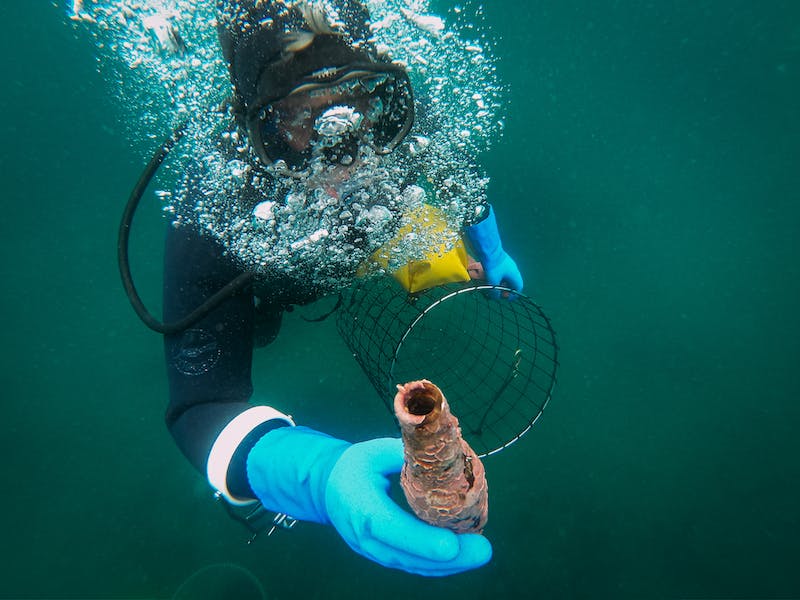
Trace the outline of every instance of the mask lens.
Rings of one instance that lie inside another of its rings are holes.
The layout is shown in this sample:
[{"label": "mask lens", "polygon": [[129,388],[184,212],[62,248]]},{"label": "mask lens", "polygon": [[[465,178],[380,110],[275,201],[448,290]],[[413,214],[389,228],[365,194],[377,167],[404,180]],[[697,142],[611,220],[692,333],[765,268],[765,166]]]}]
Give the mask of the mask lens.
[{"label": "mask lens", "polygon": [[[304,168],[311,157],[314,145],[320,143],[325,147],[330,147],[337,126],[348,126],[348,140],[358,139],[371,144],[377,153],[386,154],[392,151],[406,135],[413,121],[413,97],[408,79],[404,72],[351,70],[329,83],[306,82],[299,85],[288,95],[265,106],[259,114],[261,141],[265,155],[274,162],[282,160],[295,169]],[[358,114],[359,118],[346,123],[341,117],[348,113]]]},{"label": "mask lens", "polygon": [[392,152],[407,134],[412,124],[414,116],[413,96],[408,78],[402,72],[402,77],[393,76],[388,78],[376,88],[375,92],[371,97],[374,110],[373,124],[374,143],[378,152],[384,154]]}]

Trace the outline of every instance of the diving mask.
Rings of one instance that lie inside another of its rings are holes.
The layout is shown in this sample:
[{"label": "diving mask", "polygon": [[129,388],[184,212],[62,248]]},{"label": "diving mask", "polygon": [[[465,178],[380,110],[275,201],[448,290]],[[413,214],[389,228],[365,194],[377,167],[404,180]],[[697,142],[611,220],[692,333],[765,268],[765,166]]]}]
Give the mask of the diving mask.
[{"label": "diving mask", "polygon": [[271,165],[283,161],[291,171],[300,172],[307,168],[312,158],[318,154],[323,154],[329,162],[349,164],[356,160],[361,143],[370,145],[377,154],[388,154],[398,146],[410,130],[414,119],[414,100],[411,85],[404,67],[389,63],[359,63],[340,68],[322,69],[300,80],[287,95],[259,102],[248,112],[247,127],[253,147],[264,164]]}]

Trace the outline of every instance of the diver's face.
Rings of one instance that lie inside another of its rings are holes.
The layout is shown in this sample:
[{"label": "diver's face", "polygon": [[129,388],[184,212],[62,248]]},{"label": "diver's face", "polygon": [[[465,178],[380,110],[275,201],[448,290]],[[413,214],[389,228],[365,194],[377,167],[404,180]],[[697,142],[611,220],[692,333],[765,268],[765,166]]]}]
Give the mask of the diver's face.
[{"label": "diver's face", "polygon": [[316,94],[308,96],[288,97],[274,107],[277,130],[276,135],[281,138],[281,143],[297,157],[302,157],[312,172],[318,173],[322,170],[330,177],[336,180],[347,178],[352,171],[359,167],[362,151],[370,142],[373,123],[368,115],[371,99],[331,94]]},{"label": "diver's face", "polygon": [[[276,118],[280,125],[279,133],[291,149],[296,152],[303,152],[311,147],[313,139],[320,134],[319,130],[320,126],[319,119],[324,116],[334,107],[348,107],[359,114],[363,114],[366,102],[362,99],[327,94],[308,97],[290,97],[283,101],[281,105],[276,108]],[[365,129],[371,125],[367,120],[358,125]]]},{"label": "diver's face", "polygon": [[[372,148],[376,154],[383,155],[392,152],[405,136],[413,123],[413,96],[405,70],[391,65],[383,65],[379,68],[368,65],[363,68],[344,68],[301,79],[289,94],[266,102],[250,112],[247,124],[251,141],[264,164],[280,166],[281,162],[295,175],[318,171],[321,165],[351,165],[357,161],[363,149]],[[330,79],[323,81],[323,75]]]}]

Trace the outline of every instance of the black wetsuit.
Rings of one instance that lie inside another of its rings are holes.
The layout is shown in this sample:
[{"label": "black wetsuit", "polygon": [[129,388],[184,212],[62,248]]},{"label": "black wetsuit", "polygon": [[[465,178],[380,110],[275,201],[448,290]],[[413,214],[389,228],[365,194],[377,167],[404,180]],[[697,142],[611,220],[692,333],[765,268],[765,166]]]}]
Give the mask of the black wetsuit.
[{"label": "black wetsuit", "polygon": [[[224,427],[236,416],[251,407],[248,401],[252,393],[251,366],[256,324],[272,338],[277,333],[285,301],[262,304],[257,313],[252,286],[222,303],[208,315],[183,333],[165,336],[165,354],[169,384],[169,404],[166,416],[166,423],[178,446],[194,466],[205,474],[207,458],[214,442]],[[241,269],[224,253],[221,245],[209,236],[200,234],[190,227],[176,228],[169,226],[166,238],[164,276],[164,318],[168,323],[184,316],[241,273]],[[228,469],[228,487],[235,496],[254,498],[245,474],[245,463],[248,451],[265,432],[286,423],[272,420],[264,423],[252,431],[239,446]]]}]

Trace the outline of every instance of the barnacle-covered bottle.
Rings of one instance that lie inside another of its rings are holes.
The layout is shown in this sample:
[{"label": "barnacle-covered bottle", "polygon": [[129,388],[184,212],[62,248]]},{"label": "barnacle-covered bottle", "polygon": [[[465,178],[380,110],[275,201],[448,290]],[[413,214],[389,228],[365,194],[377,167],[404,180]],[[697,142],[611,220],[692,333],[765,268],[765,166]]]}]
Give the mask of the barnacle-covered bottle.
[{"label": "barnacle-covered bottle", "polygon": [[401,485],[410,506],[417,516],[430,524],[447,528],[457,533],[481,533],[488,519],[488,489],[483,464],[472,449],[462,437],[457,418],[451,414],[448,403],[440,389],[428,380],[419,380],[396,386],[398,390],[394,400],[394,411],[400,425],[404,446],[405,461],[401,474]]}]

